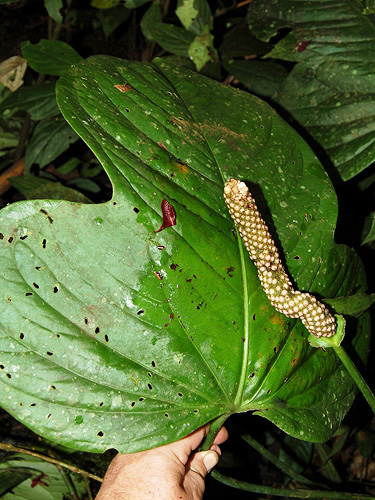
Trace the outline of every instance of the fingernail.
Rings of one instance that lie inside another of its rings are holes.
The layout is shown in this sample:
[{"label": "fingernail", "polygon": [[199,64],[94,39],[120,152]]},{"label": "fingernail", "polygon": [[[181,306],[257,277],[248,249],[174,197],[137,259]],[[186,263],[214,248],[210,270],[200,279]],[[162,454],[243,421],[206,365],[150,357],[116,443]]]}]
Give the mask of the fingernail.
[{"label": "fingernail", "polygon": [[203,459],[203,462],[208,472],[210,472],[217,464],[219,460],[219,457],[217,453],[213,451],[208,451],[205,455]]}]

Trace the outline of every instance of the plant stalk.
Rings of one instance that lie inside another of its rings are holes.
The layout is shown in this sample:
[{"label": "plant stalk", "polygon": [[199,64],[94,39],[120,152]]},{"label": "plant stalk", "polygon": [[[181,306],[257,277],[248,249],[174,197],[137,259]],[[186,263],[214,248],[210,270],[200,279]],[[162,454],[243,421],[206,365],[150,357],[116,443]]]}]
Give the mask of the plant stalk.
[{"label": "plant stalk", "polygon": [[289,490],[285,488],[279,488],[254,484],[232,478],[224,475],[214,469],[211,473],[212,477],[213,477],[220,482],[234,488],[259,494],[274,496],[280,496],[292,498],[324,499],[343,500],[375,500],[374,496],[365,495],[354,493],[336,491],[300,489]]},{"label": "plant stalk", "polygon": [[272,463],[277,467],[283,472],[296,481],[300,483],[312,486],[323,488],[324,486],[309,479],[300,474],[293,469],[275,456],[265,447],[248,434],[245,434],[240,437],[251,446],[257,451],[265,458]]},{"label": "plant stalk", "polygon": [[220,429],[223,425],[229,415],[225,414],[218,417],[210,422],[210,429],[202,444],[200,448],[200,451],[204,451],[209,450],[214,441],[215,438]]},{"label": "plant stalk", "polygon": [[336,347],[332,347],[340,360],[350,375],[360,391],[363,395],[371,408],[375,415],[375,397],[373,393],[365,380],[358,370],[354,363],[341,345]]}]

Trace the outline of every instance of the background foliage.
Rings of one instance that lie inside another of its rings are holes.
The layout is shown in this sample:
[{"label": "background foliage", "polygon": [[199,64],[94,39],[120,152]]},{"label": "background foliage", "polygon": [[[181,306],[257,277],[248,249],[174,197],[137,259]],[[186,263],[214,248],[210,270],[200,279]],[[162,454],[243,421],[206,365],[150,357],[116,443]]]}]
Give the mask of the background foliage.
[{"label": "background foliage", "polygon": [[[308,141],[320,158],[334,183],[339,199],[340,215],[335,240],[357,247],[366,265],[373,259],[374,231],[373,209],[375,176],[370,167],[373,161],[373,122],[374,110],[372,101],[374,73],[372,59],[374,40],[373,7],[370,3],[356,4],[342,2],[333,8],[330,1],[317,2],[312,6],[303,2],[293,4],[292,12],[288,0],[268,4],[254,1],[248,5],[214,2],[208,3],[202,0],[155,3],[133,0],[121,1],[66,2],[45,0],[45,2],[2,2],[3,20],[2,61],[14,55],[21,58],[10,62],[12,69],[1,67],[0,143],[1,153],[0,191],[3,205],[21,199],[43,198],[101,202],[110,199],[111,186],[101,166],[62,117],[56,105],[55,82],[71,65],[89,55],[103,53],[133,60],[150,61],[157,56],[207,75],[219,81],[246,89],[270,102]],[[257,433],[263,442],[293,468],[319,467],[321,480],[340,485],[347,474],[351,478],[370,478],[374,440],[371,417],[362,411],[362,420],[346,424],[328,445],[305,444],[305,453],[297,440],[291,443],[278,432],[260,423]],[[267,484],[267,468],[234,438],[221,465],[230,467],[231,473],[258,482],[260,477]],[[6,427],[13,430],[11,441],[19,445],[22,437],[16,424],[5,414]],[[248,428],[247,416],[237,416],[233,422],[233,435],[240,434],[241,424]],[[77,498],[90,494],[88,488],[84,494],[70,478],[70,496]],[[15,21],[20,14],[29,20],[20,31],[14,32]],[[90,468],[90,458],[77,456],[77,461]],[[72,462],[61,448],[55,452],[67,462]],[[215,486],[209,483],[208,495],[214,494]],[[45,444],[36,441],[36,448],[45,450]],[[45,469],[37,464],[35,468],[43,475]],[[298,450],[297,457],[291,456],[290,449]],[[250,471],[257,461],[256,474]],[[280,483],[289,481],[281,475]],[[372,291],[372,276],[368,273]],[[26,442],[33,439],[27,433]],[[23,76],[26,60],[28,68]]]}]

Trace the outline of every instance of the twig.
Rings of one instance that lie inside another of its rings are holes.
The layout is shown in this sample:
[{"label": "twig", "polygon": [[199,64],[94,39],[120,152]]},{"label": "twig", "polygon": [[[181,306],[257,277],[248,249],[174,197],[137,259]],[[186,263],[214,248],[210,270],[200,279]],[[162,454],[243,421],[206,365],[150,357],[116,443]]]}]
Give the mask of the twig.
[{"label": "twig", "polygon": [[25,158],[21,158],[21,159],[17,161],[1,174],[0,175],[0,195],[4,194],[7,191],[12,187],[11,183],[6,179],[13,177],[21,176],[23,174],[25,166]]},{"label": "twig", "polygon": [[0,443],[0,449],[10,452],[17,453],[24,453],[35,457],[58,466],[64,467],[72,472],[82,475],[99,482],[103,482],[103,478],[97,476],[75,466],[54,458],[46,456],[42,454],[6,443]]}]

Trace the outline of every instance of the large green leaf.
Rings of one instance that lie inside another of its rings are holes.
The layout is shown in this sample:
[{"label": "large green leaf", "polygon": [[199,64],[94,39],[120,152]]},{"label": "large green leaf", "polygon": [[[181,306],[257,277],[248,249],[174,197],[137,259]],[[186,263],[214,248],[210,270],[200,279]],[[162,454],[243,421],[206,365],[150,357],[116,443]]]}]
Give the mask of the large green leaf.
[{"label": "large green leaf", "polygon": [[[350,406],[354,395],[352,382],[331,351],[312,349],[306,339],[308,334],[300,321],[288,319],[274,310],[260,286],[257,273],[233,227],[222,196],[224,180],[232,176],[248,180],[273,233],[280,242],[288,269],[299,288],[329,297],[351,295],[366,288],[363,269],[354,251],[333,241],[338,206],[330,180],[305,142],[264,101],[160,60],[150,65],[97,55],[71,69],[58,82],[58,104],[69,123],[90,146],[106,170],[113,184],[113,199],[99,206],[50,201],[20,202],[4,209],[1,214],[0,257],[1,261],[0,348],[1,405],[22,422],[48,438],[76,448],[98,451],[113,447],[123,451],[135,451],[175,440],[214,418],[253,409],[294,436],[310,440],[327,440]],[[368,319],[365,314],[349,329],[348,339],[365,360],[368,343]],[[164,198],[176,209],[176,225],[155,233],[162,224],[161,203]]]},{"label": "large green leaf", "polygon": [[292,28],[291,32],[279,42],[269,56],[298,62],[275,95],[275,101],[283,106],[299,121],[326,152],[343,180],[348,180],[363,170],[375,160],[375,74],[373,60],[375,49],[375,28],[372,18],[366,16],[362,13],[358,3],[347,0],[320,0],[308,3],[302,0],[295,1],[291,4],[290,0],[275,0],[271,2],[260,0],[254,0],[249,5],[248,19],[253,32],[262,40],[267,41],[277,33],[280,28]]}]

